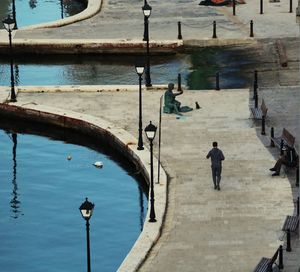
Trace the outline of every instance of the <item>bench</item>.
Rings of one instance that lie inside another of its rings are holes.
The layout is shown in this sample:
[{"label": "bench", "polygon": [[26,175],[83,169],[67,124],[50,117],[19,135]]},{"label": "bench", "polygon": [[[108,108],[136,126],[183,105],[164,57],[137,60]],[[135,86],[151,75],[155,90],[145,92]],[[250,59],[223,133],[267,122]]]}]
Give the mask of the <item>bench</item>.
[{"label": "bench", "polygon": [[287,242],[286,251],[290,252],[291,250],[290,232],[295,232],[298,226],[299,222],[299,215],[295,216],[291,216],[287,215],[284,224],[282,228],[282,231],[286,232],[287,236]]},{"label": "bench", "polygon": [[[276,251],[272,258],[270,258],[262,257],[260,261],[257,265],[253,271],[254,272],[270,272],[274,271],[272,269],[273,264],[275,263],[278,257],[279,251],[282,254],[282,247],[280,246]],[[281,262],[282,260],[282,255],[281,256],[279,259],[281,260],[278,265],[279,268],[283,268],[283,264]]]},{"label": "bench", "polygon": [[254,107],[250,108],[252,115],[255,120],[262,120],[262,124],[261,133],[263,135],[265,135],[265,117],[266,119],[268,109],[265,103],[263,98],[262,101],[260,108],[256,107]]},{"label": "bench", "polygon": [[260,108],[256,108],[254,107],[250,108],[252,114],[254,119],[257,120],[261,120],[263,117],[266,118],[268,109],[265,103],[263,98],[262,101]]},{"label": "bench", "polygon": [[277,146],[281,149],[285,146],[290,147],[288,148],[293,149],[294,148],[295,138],[287,129],[283,128],[281,136],[277,137],[274,136],[274,129],[272,126],[271,131],[271,137],[270,135],[271,141],[271,146]]}]

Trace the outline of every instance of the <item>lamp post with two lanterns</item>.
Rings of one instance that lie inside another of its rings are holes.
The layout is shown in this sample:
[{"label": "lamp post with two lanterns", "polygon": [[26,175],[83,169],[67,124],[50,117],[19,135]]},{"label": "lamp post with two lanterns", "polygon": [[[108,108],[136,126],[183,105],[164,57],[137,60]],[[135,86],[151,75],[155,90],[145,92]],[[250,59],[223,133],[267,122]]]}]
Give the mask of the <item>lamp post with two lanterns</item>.
[{"label": "lamp post with two lanterns", "polygon": [[15,86],[14,77],[13,61],[13,57],[12,38],[12,30],[14,29],[15,25],[15,21],[9,16],[1,22],[3,23],[5,29],[8,31],[9,35],[9,39],[10,57],[10,65],[11,83],[11,94],[10,101],[12,102],[16,102]]},{"label": "lamp post with two lanterns", "polygon": [[89,221],[93,213],[93,210],[95,205],[87,200],[89,199],[87,197],[85,201],[86,202],[83,202],[79,208],[82,216],[86,221],[86,229],[87,247],[87,272],[91,272],[90,255],[90,244],[89,225],[90,227]]},{"label": "lamp post with two lanterns", "polygon": [[153,141],[155,137],[157,128],[155,125],[153,125],[151,121],[150,121],[149,125],[145,128],[145,132],[148,139],[150,143],[150,168],[151,166],[150,175],[150,217],[149,222],[156,222],[156,218],[154,204],[154,195],[153,168]]}]

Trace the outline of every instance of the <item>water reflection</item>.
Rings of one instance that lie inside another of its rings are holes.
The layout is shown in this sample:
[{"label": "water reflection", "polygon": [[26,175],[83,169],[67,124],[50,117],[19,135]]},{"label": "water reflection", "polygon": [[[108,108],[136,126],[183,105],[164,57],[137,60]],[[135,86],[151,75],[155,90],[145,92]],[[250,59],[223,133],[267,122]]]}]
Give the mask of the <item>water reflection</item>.
[{"label": "water reflection", "polygon": [[139,196],[140,212],[140,225],[141,231],[143,230],[144,218],[145,218],[144,211],[144,203],[143,194],[144,194],[142,189],[141,186],[138,186],[139,192]]},{"label": "water reflection", "polygon": [[12,15],[16,22],[18,22],[18,27],[21,27],[41,23],[50,22],[56,20],[74,15],[84,10],[87,6],[87,0],[71,0],[73,1],[65,0],[30,0],[26,1],[22,0],[13,0],[9,1],[5,0],[1,0],[0,10],[0,14],[1,18],[5,18],[8,14],[12,14]]},{"label": "water reflection", "polygon": [[12,154],[13,156],[13,174],[12,183],[13,185],[12,198],[10,202],[13,214],[12,213],[12,217],[16,219],[18,218],[21,211],[20,210],[20,201],[18,200],[18,196],[17,173],[17,162],[16,158],[17,142],[17,134],[12,132],[11,137],[13,144]]}]

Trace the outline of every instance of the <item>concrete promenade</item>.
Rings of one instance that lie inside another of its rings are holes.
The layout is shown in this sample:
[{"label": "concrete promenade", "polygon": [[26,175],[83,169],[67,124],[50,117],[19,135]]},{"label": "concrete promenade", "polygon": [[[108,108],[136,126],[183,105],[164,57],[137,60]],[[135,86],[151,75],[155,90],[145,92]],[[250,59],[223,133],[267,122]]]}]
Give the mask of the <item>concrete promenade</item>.
[{"label": "concrete promenade", "polygon": [[[294,207],[291,187],[287,178],[280,177],[272,178],[268,169],[272,166],[275,160],[257,136],[255,127],[249,117],[249,90],[200,91],[187,91],[179,98],[184,105],[194,106],[194,102],[198,101],[202,109],[192,111],[179,118],[174,115],[163,115],[162,124],[162,165],[170,176],[167,215],[161,238],[151,252],[141,271],[251,271],[262,256],[271,257],[281,242],[282,234],[281,229],[285,216],[293,213]],[[133,91],[125,92],[77,93],[19,93],[17,105],[47,107],[55,107],[61,110],[72,111],[97,117],[108,121],[133,135],[137,135],[138,111],[138,91]],[[214,140],[218,141],[225,157],[221,191],[215,191],[212,186],[210,163],[205,157]],[[143,113],[144,127],[151,119],[156,125],[158,121],[159,98],[164,91],[145,91],[143,95],[144,101]],[[157,138],[154,151],[157,155]]]},{"label": "concrete promenade", "polygon": [[[178,32],[176,23],[181,20],[183,41],[183,45],[204,46],[251,43],[259,39],[274,38],[295,37],[299,36],[299,28],[295,18],[295,11],[289,14],[289,0],[273,3],[264,0],[263,14],[260,14],[259,1],[249,0],[245,4],[237,5],[236,10],[236,16],[232,16],[232,7],[216,7],[198,6],[199,0],[162,2],[157,0],[150,1],[152,12],[150,19],[150,45],[158,49],[164,45],[170,45],[171,49],[182,44],[177,39]],[[43,53],[57,50],[63,52],[82,52],[97,53],[101,47],[104,52],[117,48],[114,53],[120,51],[124,53],[135,52],[131,48],[139,49],[143,43],[143,27],[142,1],[137,2],[128,0],[114,1],[103,1],[100,12],[89,19],[73,23],[62,27],[35,29],[21,28],[14,32],[14,47],[20,46],[23,51],[38,52],[44,48]],[[4,30],[0,30],[0,47],[8,44],[7,35]],[[217,39],[212,39],[212,24],[215,19],[217,23]],[[254,21],[254,38],[250,38],[250,20]],[[292,0],[294,11],[298,0]],[[94,4],[96,10],[99,5]],[[96,0],[92,2],[101,2]]]}]

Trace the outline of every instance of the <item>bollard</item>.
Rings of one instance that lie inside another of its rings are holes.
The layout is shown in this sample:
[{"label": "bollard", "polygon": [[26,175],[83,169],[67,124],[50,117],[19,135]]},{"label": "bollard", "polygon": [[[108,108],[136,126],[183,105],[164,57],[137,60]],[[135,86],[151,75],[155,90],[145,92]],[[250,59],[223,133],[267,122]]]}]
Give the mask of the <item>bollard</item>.
[{"label": "bollard", "polygon": [[181,28],[181,23],[179,20],[178,25],[178,39],[182,39]]},{"label": "bollard", "polygon": [[219,90],[218,91],[220,90],[219,81],[219,72],[217,72],[216,75],[216,85],[215,90]]},{"label": "bollard", "polygon": [[290,0],[289,2],[289,6],[290,10],[289,8],[289,13],[292,13],[293,12],[293,8],[292,4],[293,6],[292,0]]},{"label": "bollard", "polygon": [[258,95],[256,91],[255,93],[255,98],[254,96],[255,104],[255,108],[258,108]]},{"label": "bollard", "polygon": [[283,249],[281,244],[279,247],[279,262],[278,267],[279,269],[283,269],[284,268],[283,261]]},{"label": "bollard", "polygon": [[265,117],[263,114],[262,118],[262,122],[261,135],[266,135],[265,130]]},{"label": "bollard", "polygon": [[257,95],[258,82],[257,75],[257,70],[254,71],[254,75],[253,90],[253,98],[254,100]]},{"label": "bollard", "polygon": [[213,21],[213,34],[212,38],[217,38],[216,31],[216,21]]},{"label": "bollard", "polygon": [[299,187],[299,161],[296,169],[296,187]]},{"label": "bollard", "polygon": [[291,252],[292,251],[291,247],[291,243],[290,230],[288,229],[286,234],[287,236],[287,241],[286,250],[287,252]]},{"label": "bollard", "polygon": [[263,0],[260,0],[260,14],[263,14]]},{"label": "bollard", "polygon": [[253,26],[253,20],[250,20],[250,37],[254,37]]},{"label": "bollard", "polygon": [[233,4],[233,14],[235,17],[236,13],[236,0],[232,0]]},{"label": "bollard", "polygon": [[270,138],[271,136],[271,141],[270,145],[271,147],[275,147],[274,140],[273,142],[274,134],[274,127],[271,127]]},{"label": "bollard", "polygon": [[280,155],[282,156],[283,155],[283,151],[284,145],[283,139],[281,139],[280,146]]},{"label": "bollard", "polygon": [[181,75],[182,74],[178,73],[178,87],[177,91],[180,92],[182,92],[181,83]]}]

